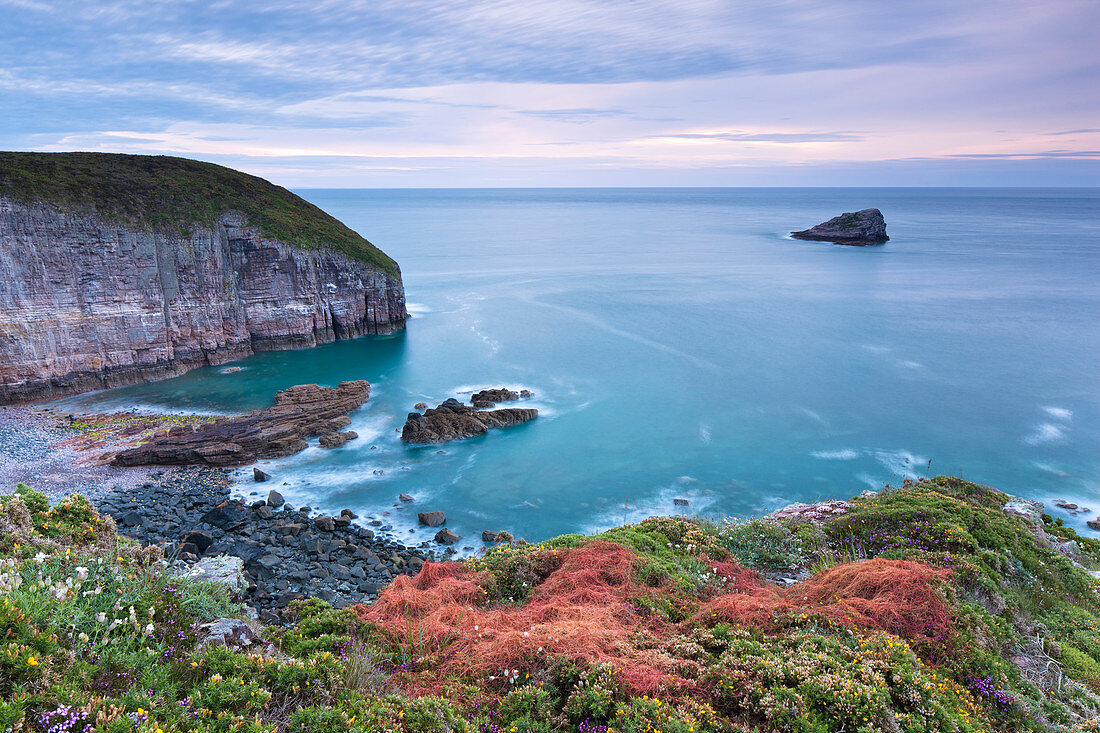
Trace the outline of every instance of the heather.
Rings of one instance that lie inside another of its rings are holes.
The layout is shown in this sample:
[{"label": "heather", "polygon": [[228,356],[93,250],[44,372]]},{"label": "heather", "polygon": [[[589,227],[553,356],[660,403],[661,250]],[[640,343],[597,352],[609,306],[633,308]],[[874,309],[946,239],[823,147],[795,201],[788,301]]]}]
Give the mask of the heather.
[{"label": "heather", "polygon": [[1004,512],[1009,496],[954,478],[940,477],[854,498],[836,515],[773,517],[741,522],[659,517],[592,536],[567,535],[539,544],[507,543],[465,562],[426,563],[417,576],[398,576],[372,604],[336,609],[317,599],[294,602],[281,625],[255,626],[262,642],[243,649],[204,642],[205,624],[217,618],[249,616],[221,587],[173,577],[158,551],[117,537],[112,524],[76,495],[53,505],[26,486],[1,500],[0,719],[7,728],[34,731],[479,731],[543,731],[681,733],[744,731],[1100,731],[1100,603],[1092,571],[1100,565],[1100,545],[1045,516],[1031,520]]}]

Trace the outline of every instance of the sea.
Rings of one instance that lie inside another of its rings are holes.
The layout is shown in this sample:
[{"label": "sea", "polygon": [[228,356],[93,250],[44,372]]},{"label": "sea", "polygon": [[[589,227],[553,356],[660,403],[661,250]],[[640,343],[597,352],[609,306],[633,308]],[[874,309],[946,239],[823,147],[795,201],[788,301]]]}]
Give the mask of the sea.
[{"label": "sea", "polygon": [[[572,531],[589,533],[654,515],[683,513],[715,520],[758,516],[791,503],[848,497],[921,477],[948,473],[1047,503],[1049,512],[1081,530],[1100,513],[1100,189],[589,188],[583,189],[308,190],[297,192],[367,237],[401,264],[411,318],[405,331],[295,351],[268,353],[159,382],[86,395],[72,402],[90,409],[238,412],[269,405],[275,391],[296,384],[365,379],[373,385],[370,401],[350,418],[360,438],[335,451],[312,446],[294,457],[258,463],[274,480],[253,484],[250,467],[233,472],[241,495],[277,487],[291,504],[325,511],[349,508],[409,545],[429,541],[436,530],[418,527],[415,511],[442,510],[465,555],[482,551],[482,530],[505,530],[534,542]],[[500,386],[530,390],[540,416],[530,423],[443,445],[402,445],[399,430],[413,406]],[[892,239],[881,246],[857,247],[793,240],[788,235],[847,211],[880,207]],[[1052,506],[1057,499],[1090,509],[1075,516]],[[398,509],[403,492],[415,502]]]}]

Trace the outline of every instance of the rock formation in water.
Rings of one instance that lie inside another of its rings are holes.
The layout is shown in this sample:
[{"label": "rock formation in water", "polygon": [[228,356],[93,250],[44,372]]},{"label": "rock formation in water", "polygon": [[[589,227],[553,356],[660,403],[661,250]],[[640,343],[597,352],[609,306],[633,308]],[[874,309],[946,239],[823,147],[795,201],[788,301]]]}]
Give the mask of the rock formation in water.
[{"label": "rock formation in water", "polygon": [[417,412],[409,413],[401,435],[401,440],[410,443],[427,444],[467,438],[483,434],[490,429],[515,425],[534,419],[539,414],[536,409],[511,408],[494,410],[480,410],[449,398],[434,409],[429,409],[422,414]]},{"label": "rock formation in water", "polygon": [[117,466],[203,464],[213,466],[239,466],[261,459],[280,458],[295,454],[307,447],[306,438],[317,436],[340,435],[345,441],[351,437],[346,433],[336,433],[351,423],[348,414],[362,405],[369,397],[370,385],[364,380],[341,382],[336,388],[313,385],[298,385],[276,393],[273,407],[257,410],[246,415],[220,419],[194,427],[190,425],[179,426],[155,435],[149,443],[118,452],[111,463]]},{"label": "rock formation in water", "polygon": [[499,388],[490,388],[482,390],[473,394],[471,398],[471,402],[474,407],[479,409],[490,408],[496,403],[529,398],[532,394],[527,390],[521,390],[517,393],[504,387]]},{"label": "rock formation in water", "polygon": [[844,213],[825,222],[803,231],[792,232],[791,236],[797,239],[817,241],[827,241],[839,244],[862,246],[882,243],[889,240],[883,215],[876,207],[855,212]]},{"label": "rock formation in water", "polygon": [[365,334],[385,334],[403,328],[407,317],[400,271],[395,262],[353,231],[308,202],[264,180],[210,164],[176,158],[85,153],[0,153],[0,404],[40,399],[173,376],[198,366],[222,363],[261,351],[304,347]]}]

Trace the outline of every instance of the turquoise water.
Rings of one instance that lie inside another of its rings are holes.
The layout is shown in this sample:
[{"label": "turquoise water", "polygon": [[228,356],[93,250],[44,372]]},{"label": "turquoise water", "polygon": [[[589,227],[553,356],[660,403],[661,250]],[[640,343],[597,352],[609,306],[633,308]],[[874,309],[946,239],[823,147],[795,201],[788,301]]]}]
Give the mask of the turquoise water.
[{"label": "turquoise water", "polygon": [[[416,496],[416,507],[443,510],[466,546],[484,529],[508,529],[533,541],[568,531],[590,531],[674,509],[673,498],[687,498],[690,512],[709,516],[759,514],[795,501],[843,497],[909,476],[950,473],[1038,499],[1070,499],[1100,510],[1100,190],[850,189],[572,190],[310,190],[302,195],[360,231],[402,264],[412,319],[406,333],[333,344],[312,350],[262,354],[239,362],[241,373],[202,369],[176,379],[87,396],[83,403],[234,411],[268,405],[274,391],[296,383],[365,378],[374,385],[370,403],[351,417],[360,439],[334,452],[313,447],[295,457],[260,464],[278,480],[291,503],[377,516],[409,543],[431,537],[391,506],[401,492]],[[413,405],[500,385],[531,390],[542,415],[533,423],[446,446],[405,447],[396,433]],[[857,248],[790,240],[785,233],[869,205],[882,208],[893,240],[881,247]],[[1080,527],[1096,512],[1066,521]]]}]

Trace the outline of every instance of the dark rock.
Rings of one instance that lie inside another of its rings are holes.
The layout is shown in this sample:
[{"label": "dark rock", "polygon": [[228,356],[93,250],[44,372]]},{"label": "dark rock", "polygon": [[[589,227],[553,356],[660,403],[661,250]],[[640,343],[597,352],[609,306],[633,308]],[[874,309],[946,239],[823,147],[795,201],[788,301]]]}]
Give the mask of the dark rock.
[{"label": "dark rock", "polygon": [[124,527],[134,527],[142,525],[142,516],[136,511],[132,510],[123,514],[118,520],[119,524]]},{"label": "dark rock", "polygon": [[687,499],[681,498],[673,498],[673,504],[677,506],[689,506],[691,502]]},{"label": "dark rock", "polygon": [[497,542],[498,532],[486,530],[482,532],[482,541],[486,543],[493,543]]},{"label": "dark rock", "polygon": [[490,408],[493,404],[506,401],[514,401],[519,399],[519,394],[503,387],[495,389],[485,389],[473,394],[470,401],[476,406],[480,406],[479,403],[487,403]]},{"label": "dark rock", "polygon": [[838,244],[855,245],[859,246],[883,243],[889,240],[884,219],[879,209],[872,208],[854,212],[848,212],[806,230],[790,233],[793,238],[805,240],[834,242]]},{"label": "dark rock", "polygon": [[437,532],[434,539],[438,543],[448,545],[452,545],[460,539],[460,536],[451,531],[449,528],[443,528]]},{"label": "dark rock", "polygon": [[282,507],[285,503],[284,497],[278,492],[272,489],[269,493],[266,501],[268,505],[275,509]]},{"label": "dark rock", "polygon": [[358,438],[358,434],[353,431],[347,431],[343,432],[333,432],[321,436],[319,440],[319,446],[326,449],[334,449],[342,446],[349,441]]},{"label": "dark rock", "polygon": [[1091,529],[1098,531],[1100,531],[1100,519],[1094,519],[1086,522],[1087,526]]},{"label": "dark rock", "polygon": [[419,410],[424,410],[428,408],[427,404],[423,402],[419,402],[414,405],[414,409]]},{"label": "dark rock", "polygon": [[334,521],[332,516],[319,516],[314,519],[314,525],[320,530],[326,532],[330,532],[334,531]]},{"label": "dark rock", "polygon": [[182,543],[189,543],[197,547],[198,551],[197,555],[204,552],[212,545],[214,540],[212,535],[208,532],[203,530],[191,530],[182,537]]},{"label": "dark rock", "polygon": [[418,514],[418,523],[431,527],[436,527],[445,523],[446,519],[445,514],[441,511],[432,511],[428,512],[422,512]]},{"label": "dark rock", "polygon": [[254,510],[258,508],[267,506],[266,501],[261,500],[250,503],[250,507]]},{"label": "dark rock", "polygon": [[249,513],[239,502],[223,502],[201,516],[201,521],[214,526],[224,531],[234,529],[244,524],[249,519]]},{"label": "dark rock", "polygon": [[402,442],[425,444],[461,439],[483,434],[492,428],[498,428],[519,424],[534,419],[538,413],[535,409],[510,408],[495,410],[481,410],[461,403],[454,399],[448,399],[433,409],[429,409],[422,414],[415,412],[409,413],[401,435]]},{"label": "dark rock", "polygon": [[253,468],[253,473],[254,481],[259,482],[263,482],[267,481],[272,477],[267,473],[257,468]]},{"label": "dark rock", "polygon": [[500,543],[509,542],[513,541],[513,535],[506,531],[499,531],[496,536],[496,541]]},{"label": "dark rock", "polygon": [[369,398],[369,384],[362,380],[342,382],[335,388],[312,385],[298,385],[276,393],[273,407],[254,411],[246,415],[204,423],[196,429],[190,426],[175,426],[164,435],[140,446],[120,451],[111,462],[117,466],[202,464],[216,466],[230,466],[247,464],[258,459],[286,457],[307,448],[306,438],[335,432],[347,426],[350,421],[346,414],[362,405]]},{"label": "dark rock", "polygon": [[263,503],[254,509],[255,513],[260,519],[267,520],[271,520],[274,514],[272,508]]},{"label": "dark rock", "polygon": [[357,514],[351,510],[346,508],[341,510],[340,515],[348,518],[352,520],[359,518]]}]

